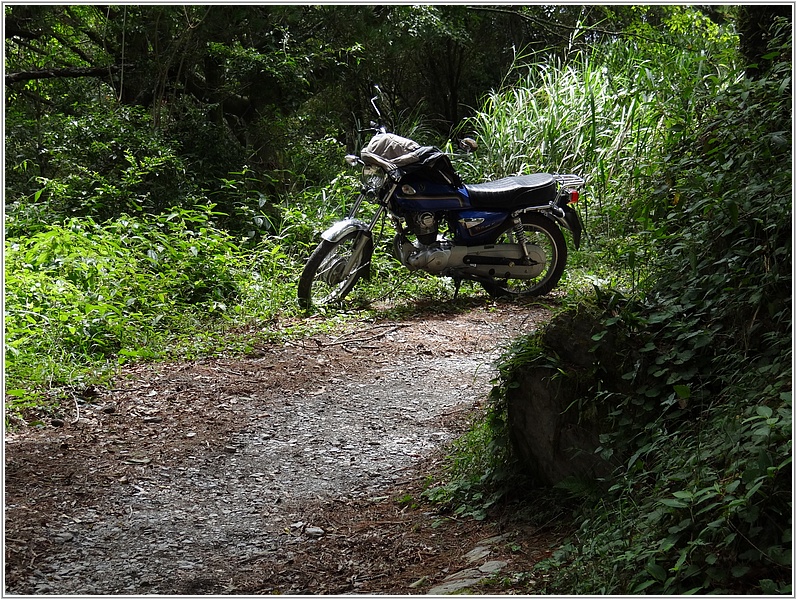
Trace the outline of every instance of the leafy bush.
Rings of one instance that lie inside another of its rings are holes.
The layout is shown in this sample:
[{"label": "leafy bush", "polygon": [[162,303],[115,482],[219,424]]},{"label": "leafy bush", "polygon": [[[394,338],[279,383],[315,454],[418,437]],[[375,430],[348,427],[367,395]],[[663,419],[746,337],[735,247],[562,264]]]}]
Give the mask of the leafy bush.
[{"label": "leafy bush", "polygon": [[21,397],[44,385],[72,383],[76,371],[123,356],[154,353],[153,338],[164,333],[182,318],[183,311],[195,311],[206,315],[223,313],[238,293],[237,274],[241,265],[240,253],[227,235],[214,227],[210,207],[178,209],[149,220],[125,215],[101,225],[89,218],[74,219],[23,238],[7,239],[5,250],[5,277],[6,375],[9,386]]},{"label": "leafy bush", "polygon": [[[791,193],[791,119],[789,95],[790,63],[782,62],[760,81],[740,80],[725,89],[697,132],[703,148],[681,143],[672,148],[674,184],[678,199],[666,216],[667,236],[659,241],[665,267],[656,271],[656,283],[640,301],[599,292],[598,305],[603,307],[603,330],[594,336],[597,365],[591,390],[581,401],[612,407],[600,452],[620,458],[624,466],[607,479],[598,499],[587,497],[580,513],[580,532],[545,565],[553,574],[548,592],[625,594],[719,592],[790,593],[791,569],[791,472],[792,458],[790,197]],[[608,340],[624,340],[624,357],[609,351]],[[781,37],[781,50],[791,45]]]},{"label": "leafy bush", "polygon": [[102,113],[89,110],[77,115],[53,112],[42,115],[35,124],[39,136],[27,136],[30,128],[16,122],[11,129],[6,147],[21,156],[37,157],[11,166],[10,171],[13,175],[8,189],[6,230],[9,237],[38,231],[47,225],[60,222],[65,218],[87,216],[101,222],[124,213],[158,213],[180,204],[194,189],[185,174],[186,166],[173,145],[161,132],[151,126],[149,115],[141,109],[130,107],[119,107],[113,111],[103,108]]}]

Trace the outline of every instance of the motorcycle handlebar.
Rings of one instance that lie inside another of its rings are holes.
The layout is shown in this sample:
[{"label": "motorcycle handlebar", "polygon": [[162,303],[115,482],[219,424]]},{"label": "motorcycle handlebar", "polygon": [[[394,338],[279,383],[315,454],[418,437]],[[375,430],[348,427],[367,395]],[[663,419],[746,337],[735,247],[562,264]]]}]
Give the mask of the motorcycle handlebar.
[{"label": "motorcycle handlebar", "polygon": [[376,101],[381,93],[381,91],[378,86],[374,86],[378,94],[371,98],[371,104],[375,111],[375,112],[380,119],[382,119],[382,115],[376,103]]},{"label": "motorcycle handlebar", "polygon": [[370,123],[370,127],[362,129],[358,129],[358,133],[366,133],[370,132],[375,133],[387,133],[387,128],[372,121]]}]

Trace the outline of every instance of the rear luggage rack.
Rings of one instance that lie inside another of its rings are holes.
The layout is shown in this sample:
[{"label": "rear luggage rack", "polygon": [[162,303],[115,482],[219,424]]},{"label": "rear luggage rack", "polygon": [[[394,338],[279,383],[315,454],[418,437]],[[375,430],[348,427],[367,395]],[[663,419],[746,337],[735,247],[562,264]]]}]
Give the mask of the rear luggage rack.
[{"label": "rear luggage rack", "polygon": [[576,188],[581,187],[585,184],[585,180],[581,177],[571,174],[554,174],[553,177],[561,186],[565,187],[569,187]]}]

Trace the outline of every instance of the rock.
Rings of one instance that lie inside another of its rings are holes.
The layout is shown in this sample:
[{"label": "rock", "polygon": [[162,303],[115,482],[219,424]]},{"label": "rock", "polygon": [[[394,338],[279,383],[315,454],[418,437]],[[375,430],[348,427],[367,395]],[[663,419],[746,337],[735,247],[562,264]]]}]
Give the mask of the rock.
[{"label": "rock", "polygon": [[414,589],[415,589],[424,585],[428,582],[428,577],[424,576],[416,581],[409,585],[409,588]]},{"label": "rock", "polygon": [[473,585],[479,582],[481,578],[475,578],[471,579],[468,579],[452,581],[433,588],[428,591],[426,595],[443,595],[450,594],[457,592]]},{"label": "rock", "polygon": [[487,546],[495,544],[507,540],[512,536],[509,534],[503,534],[501,535],[495,536],[482,540],[477,543],[477,546]]},{"label": "rock", "polygon": [[599,424],[580,411],[574,402],[578,395],[577,383],[571,378],[561,376],[556,369],[548,367],[532,367],[519,375],[519,388],[509,390],[507,396],[508,418],[511,440],[529,474],[539,483],[546,485],[554,485],[571,476],[584,477],[594,477],[608,473],[612,467],[593,452],[599,445]]},{"label": "rock", "polygon": [[325,535],[325,530],[319,527],[311,526],[307,526],[304,531],[305,534],[310,537],[317,538],[321,537]]},{"label": "rock", "polygon": [[[602,422],[609,407],[592,405],[583,407],[577,400],[592,382],[592,373],[599,360],[594,351],[595,341],[591,338],[599,326],[589,315],[580,314],[573,316],[566,314],[552,322],[546,327],[542,337],[546,350],[562,357],[568,367],[565,374],[553,366],[532,365],[519,368],[514,376],[518,385],[507,390],[507,407],[510,438],[527,471],[538,484],[554,485],[570,477],[593,478],[608,474],[615,466],[593,453],[599,445]],[[607,334],[601,344],[601,364],[613,361],[615,341]],[[611,363],[620,368],[620,359]]]},{"label": "rock", "polygon": [[494,574],[498,572],[502,569],[508,565],[507,561],[493,560],[495,561],[489,561],[485,563],[478,568],[479,571],[486,574]]},{"label": "rock", "polygon": [[479,571],[479,569],[465,569],[449,575],[443,581],[453,581],[473,579],[478,580],[484,576],[482,572]]},{"label": "rock", "polygon": [[472,550],[465,555],[465,558],[468,563],[473,563],[489,555],[491,551],[489,547],[483,546],[478,546]]}]

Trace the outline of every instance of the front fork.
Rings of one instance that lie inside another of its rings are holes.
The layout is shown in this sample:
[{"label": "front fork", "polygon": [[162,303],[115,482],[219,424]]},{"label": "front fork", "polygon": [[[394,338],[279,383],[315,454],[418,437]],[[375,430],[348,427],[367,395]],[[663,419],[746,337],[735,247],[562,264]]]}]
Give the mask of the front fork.
[{"label": "front fork", "polygon": [[363,261],[363,254],[366,247],[374,247],[368,244],[372,237],[371,229],[367,231],[361,231],[356,240],[353,250],[344,270],[344,279],[347,279],[353,268],[366,269],[362,276],[365,280],[370,280],[371,272],[371,257],[366,257]]}]

